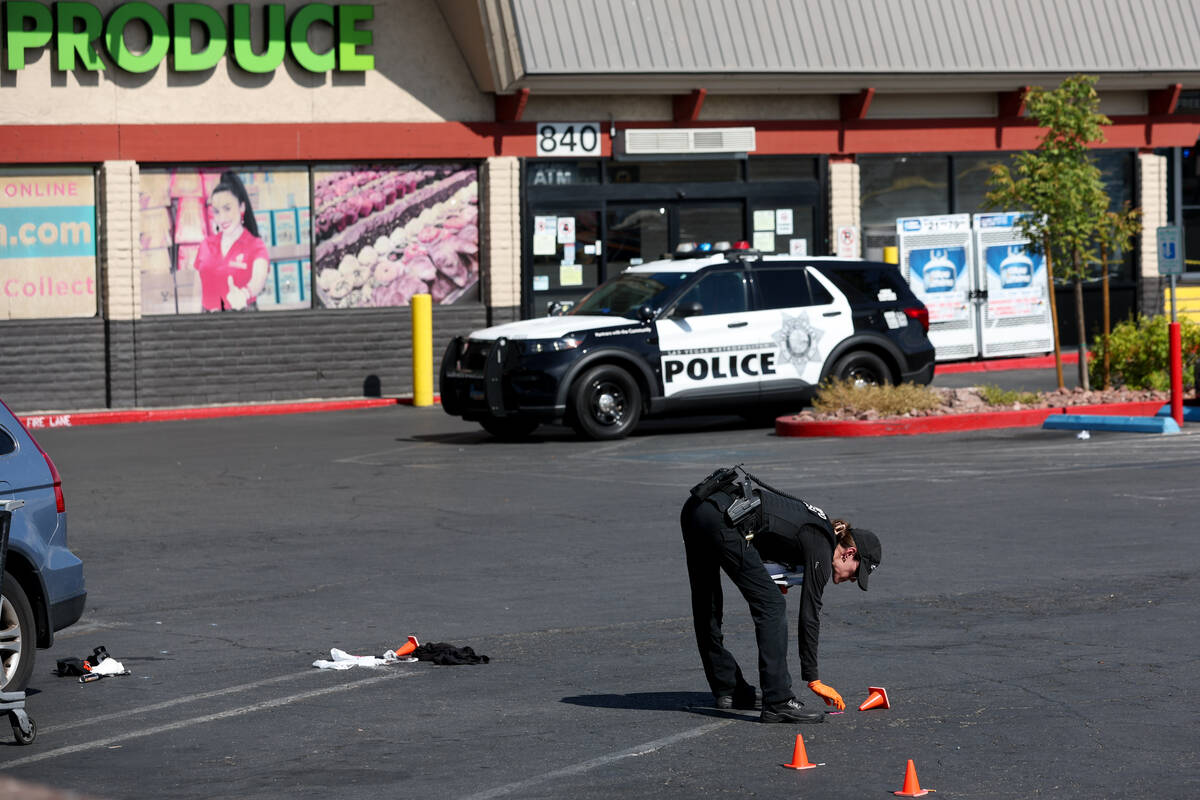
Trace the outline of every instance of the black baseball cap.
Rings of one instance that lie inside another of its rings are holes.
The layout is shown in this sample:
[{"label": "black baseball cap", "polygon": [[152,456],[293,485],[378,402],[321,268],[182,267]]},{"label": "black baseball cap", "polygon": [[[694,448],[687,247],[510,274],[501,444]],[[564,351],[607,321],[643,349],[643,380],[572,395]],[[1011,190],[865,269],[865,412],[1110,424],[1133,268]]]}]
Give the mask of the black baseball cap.
[{"label": "black baseball cap", "polygon": [[871,574],[878,566],[881,560],[881,547],[878,537],[870,530],[858,528],[852,528],[851,533],[854,539],[860,564],[856,574],[856,581],[861,589],[865,591],[868,589],[868,581]]}]

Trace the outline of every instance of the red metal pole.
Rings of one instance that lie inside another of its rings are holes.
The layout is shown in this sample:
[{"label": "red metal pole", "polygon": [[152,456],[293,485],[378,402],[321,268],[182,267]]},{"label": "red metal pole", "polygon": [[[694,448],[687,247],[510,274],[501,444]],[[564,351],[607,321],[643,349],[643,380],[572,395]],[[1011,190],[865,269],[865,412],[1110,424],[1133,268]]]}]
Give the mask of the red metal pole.
[{"label": "red metal pole", "polygon": [[1171,415],[1179,426],[1183,426],[1182,366],[1181,345],[1181,330],[1179,322],[1170,322],[1169,328],[1170,368],[1171,390]]}]

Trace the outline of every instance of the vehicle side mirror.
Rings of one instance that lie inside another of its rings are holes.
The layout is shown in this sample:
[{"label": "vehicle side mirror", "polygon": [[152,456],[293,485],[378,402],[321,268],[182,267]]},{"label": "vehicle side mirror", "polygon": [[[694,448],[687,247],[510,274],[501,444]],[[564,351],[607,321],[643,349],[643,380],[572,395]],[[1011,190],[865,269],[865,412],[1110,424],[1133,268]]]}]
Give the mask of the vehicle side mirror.
[{"label": "vehicle side mirror", "polygon": [[695,301],[677,304],[671,316],[677,318],[684,318],[692,316],[703,315],[703,308],[702,303]]},{"label": "vehicle side mirror", "polygon": [[654,319],[654,308],[648,304],[644,304],[638,307],[636,314],[638,320],[644,323],[648,323]]}]

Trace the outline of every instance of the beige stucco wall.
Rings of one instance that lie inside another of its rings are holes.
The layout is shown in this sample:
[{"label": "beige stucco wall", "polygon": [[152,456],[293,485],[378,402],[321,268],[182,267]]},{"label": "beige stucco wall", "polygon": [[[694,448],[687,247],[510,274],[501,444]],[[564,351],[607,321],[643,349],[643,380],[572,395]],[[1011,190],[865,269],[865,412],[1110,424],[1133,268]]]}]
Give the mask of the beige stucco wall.
[{"label": "beige stucco wall", "polygon": [[[374,3],[375,19],[358,27],[373,32],[373,45],[362,50],[375,56],[375,71],[311,73],[299,68],[289,56],[273,74],[250,74],[233,64],[228,56],[212,71],[180,74],[169,70],[170,56],[152,73],[137,76],[109,66],[103,73],[80,71],[65,73],[52,68],[55,60],[53,50],[28,51],[25,70],[4,72],[0,124],[102,124],[434,121],[489,121],[495,117],[491,95],[479,91],[440,11],[432,0],[388,0]],[[91,0],[106,17],[118,3],[111,0]],[[130,25],[128,44],[135,49],[141,25]],[[262,26],[261,2],[253,2],[252,19]],[[316,34],[329,28],[316,26],[312,39],[314,49],[326,49]],[[287,1],[288,15],[306,2]],[[155,0],[152,5],[165,10],[171,3]]]}]

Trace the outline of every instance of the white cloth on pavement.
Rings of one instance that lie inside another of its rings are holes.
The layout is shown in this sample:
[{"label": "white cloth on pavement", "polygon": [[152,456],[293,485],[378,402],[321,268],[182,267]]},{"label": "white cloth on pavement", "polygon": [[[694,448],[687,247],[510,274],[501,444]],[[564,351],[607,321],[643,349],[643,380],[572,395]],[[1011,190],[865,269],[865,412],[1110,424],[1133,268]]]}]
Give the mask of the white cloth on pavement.
[{"label": "white cloth on pavement", "polygon": [[397,657],[394,650],[388,650],[382,657],[368,656],[355,656],[333,647],[330,652],[331,660],[317,660],[313,662],[313,666],[322,669],[346,670],[357,666],[375,667],[399,663],[414,662],[416,658],[401,658]]},{"label": "white cloth on pavement", "polygon": [[106,675],[107,676],[128,674],[128,672],[118,660],[109,657],[102,660],[96,665],[91,667],[90,672],[92,674]]}]

